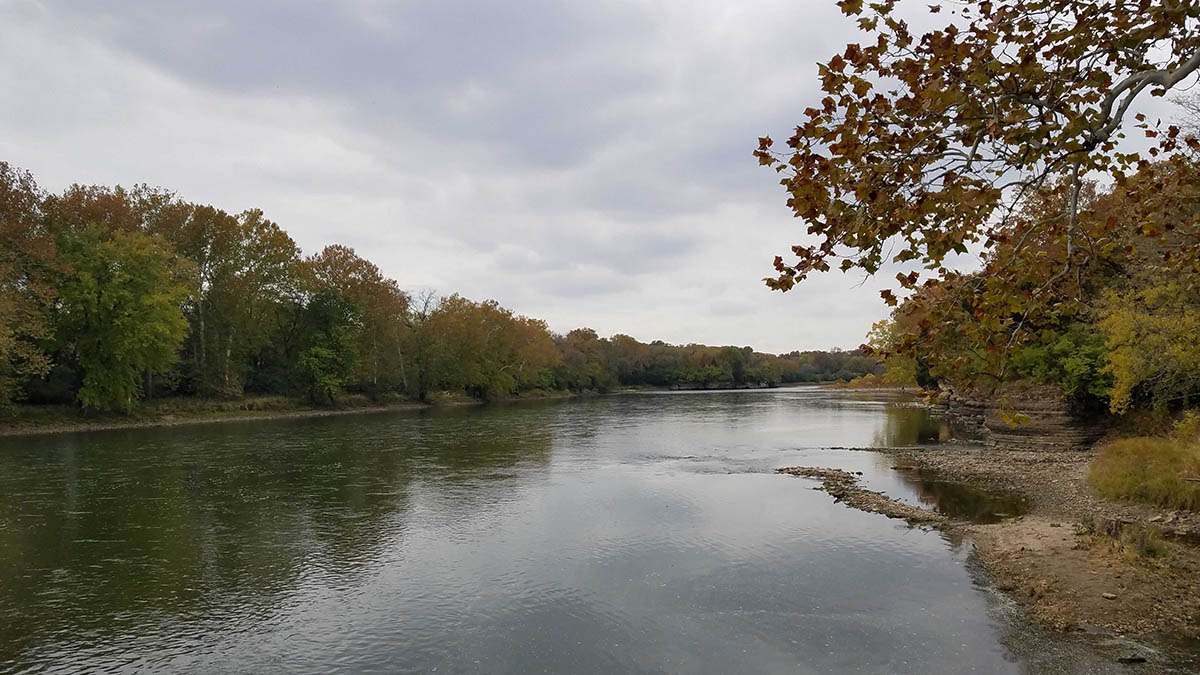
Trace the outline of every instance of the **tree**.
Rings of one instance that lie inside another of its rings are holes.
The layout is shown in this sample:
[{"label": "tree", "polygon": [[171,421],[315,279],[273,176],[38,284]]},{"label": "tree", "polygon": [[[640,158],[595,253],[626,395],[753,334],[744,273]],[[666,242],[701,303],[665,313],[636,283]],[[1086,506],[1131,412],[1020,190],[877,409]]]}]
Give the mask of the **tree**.
[{"label": "tree", "polygon": [[652,354],[652,348],[648,345],[641,343],[631,336],[623,334],[615,334],[608,341],[609,354],[607,360],[614,370],[619,383],[627,385],[646,384],[647,370],[651,364]]},{"label": "tree", "polygon": [[401,341],[401,349],[405,355],[400,361],[402,379],[406,390],[410,396],[422,401],[427,400],[441,378],[438,369],[442,359],[443,349],[435,334],[437,327],[431,320],[439,304],[436,296],[431,290],[417,295],[409,305],[403,319],[406,330]]},{"label": "tree", "polygon": [[55,255],[54,243],[42,224],[40,205],[42,196],[31,175],[0,161],[0,407],[5,407],[21,394],[21,383],[26,378],[43,375],[50,369],[50,359],[41,346],[50,336],[49,308],[56,291],[51,276]]},{"label": "tree", "polygon": [[476,303],[457,295],[441,299],[419,327],[422,337],[436,346],[424,351],[426,358],[420,363],[422,380],[437,388],[463,390],[480,399],[494,399],[521,391],[551,385],[553,371],[560,363],[558,351],[544,322],[520,316],[492,301]]},{"label": "tree", "polygon": [[[1087,174],[1108,174],[1120,184],[1131,168],[1146,170],[1147,160],[1118,147],[1130,106],[1144,92],[1159,97],[1200,69],[1200,4],[1130,0],[1096,3],[1067,0],[1001,0],[957,5],[957,16],[944,28],[916,36],[897,14],[898,0],[841,0],[838,4],[869,38],[818,66],[825,99],[807,110],[783,154],[774,152],[772,138],[762,137],[756,157],[781,171],[790,209],[807,224],[817,243],[792,247],[793,261],[775,257],[775,275],[765,280],[771,288],[787,291],[813,271],[828,271],[832,259],[843,257],[839,267],[877,273],[885,263],[917,263],[937,276],[946,276],[946,258],[980,244],[987,251],[1008,240],[1013,257],[1026,255],[1025,241],[1010,239],[1013,227],[1059,243],[1057,256],[1040,264],[1057,272],[1027,294],[1034,301],[1059,279],[1094,260],[1097,250],[1076,231],[1080,197]],[[1063,209],[1040,220],[1024,221],[1019,209],[1025,198],[1059,179],[1066,189]],[[1161,133],[1138,118],[1147,135],[1162,141],[1150,154],[1177,150],[1183,140],[1175,126]],[[982,291],[1010,293],[1025,282],[1020,273],[1029,265],[1006,264],[1006,284]],[[902,288],[915,289],[921,276],[916,271],[896,276]],[[889,288],[881,294],[893,306],[898,300]],[[1018,321],[1004,327],[1018,333],[1024,326]]]},{"label": "tree", "polygon": [[270,318],[280,300],[297,293],[299,250],[294,241],[276,224],[266,219],[260,210],[249,210],[236,217],[214,207],[175,202],[148,219],[147,229],[171,242],[181,254],[195,263],[186,308],[189,324],[188,364],[195,390],[202,395],[236,397],[243,393],[249,359],[265,347],[272,336]]},{"label": "tree", "polygon": [[589,328],[581,328],[570,331],[567,335],[558,337],[555,341],[562,359],[560,379],[565,387],[574,391],[606,391],[616,384],[616,379],[612,374],[607,362],[601,340],[595,331]]},{"label": "tree", "polygon": [[352,248],[338,245],[326,246],[319,254],[306,258],[305,269],[313,287],[338,293],[355,305],[361,320],[355,336],[358,357],[355,368],[357,381],[365,388],[374,393],[394,385],[393,377],[403,384],[403,354],[402,345],[405,316],[408,312],[409,298],[394,280],[384,277],[376,265],[358,256]]},{"label": "tree", "polygon": [[356,353],[354,335],[360,323],[357,308],[347,298],[328,290],[321,290],[311,296],[302,312],[302,344],[297,360],[297,369],[306,399],[316,405],[332,405],[353,376]]},{"label": "tree", "polygon": [[901,337],[899,326],[895,321],[883,320],[873,324],[868,334],[864,349],[881,358],[885,369],[883,379],[885,383],[903,387],[918,387],[916,375],[917,371],[916,359],[899,352],[898,347]]},{"label": "tree", "polygon": [[1125,412],[1139,395],[1158,408],[1186,399],[1200,388],[1200,287],[1194,278],[1175,279],[1154,273],[1139,287],[1123,293],[1110,293],[1105,304],[1100,325],[1110,348],[1106,369],[1113,377],[1110,405],[1114,412]]},{"label": "tree", "polygon": [[60,242],[63,258],[69,268],[60,281],[57,334],[82,369],[83,381],[77,399],[86,407],[99,410],[130,411],[140,398],[142,372],[161,373],[174,365],[187,325],[180,308],[188,292],[184,279],[190,266],[175,255],[164,242],[135,231],[109,230],[97,224],[66,234]]}]

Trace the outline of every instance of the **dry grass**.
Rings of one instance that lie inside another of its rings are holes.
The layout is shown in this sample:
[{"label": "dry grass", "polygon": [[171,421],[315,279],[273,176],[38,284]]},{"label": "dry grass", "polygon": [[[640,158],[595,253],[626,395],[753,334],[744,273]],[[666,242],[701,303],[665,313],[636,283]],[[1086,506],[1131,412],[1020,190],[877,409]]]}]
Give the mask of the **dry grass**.
[{"label": "dry grass", "polygon": [[1108,498],[1133,500],[1172,509],[1200,510],[1200,445],[1194,434],[1195,424],[1194,420],[1181,423],[1173,437],[1139,437],[1117,440],[1106,446],[1091,465],[1088,477],[1089,484],[1100,495]]},{"label": "dry grass", "polygon": [[876,389],[891,388],[895,386],[884,381],[884,376],[874,373],[869,373],[847,381],[836,381],[826,385],[827,387],[835,389]]}]

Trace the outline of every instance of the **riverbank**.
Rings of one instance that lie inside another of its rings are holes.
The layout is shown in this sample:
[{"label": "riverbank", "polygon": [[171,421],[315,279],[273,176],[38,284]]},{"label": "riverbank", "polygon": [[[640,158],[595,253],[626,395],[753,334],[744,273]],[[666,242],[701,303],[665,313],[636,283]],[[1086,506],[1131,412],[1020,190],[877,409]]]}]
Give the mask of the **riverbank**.
[{"label": "riverbank", "polygon": [[1106,500],[1093,495],[1085,481],[1093,453],[993,450],[962,448],[881,450],[902,465],[930,471],[941,479],[974,482],[1023,494],[1032,506],[1029,514],[992,524],[965,524],[955,528],[971,538],[979,558],[1001,590],[1011,593],[1029,607],[1031,617],[1048,626],[1063,630],[1094,627],[1120,633],[1200,640],[1200,547],[1200,518],[1192,512],[1167,511],[1144,505]]},{"label": "riverbank", "polygon": [[[1092,494],[1085,481],[1093,453],[982,449],[973,445],[914,449],[862,448],[890,456],[894,469],[1021,495],[1030,504],[1028,513],[987,524],[913,519],[909,505],[894,501],[896,508],[879,507],[871,497],[868,510],[945,530],[950,536],[967,538],[994,588],[1019,603],[1034,623],[1054,630],[1090,633],[1122,645],[1111,657],[1131,663],[1145,659],[1152,672],[1175,672],[1180,658],[1191,665],[1200,655],[1200,518],[1195,514],[1102,499]],[[822,488],[854,507],[861,508],[856,499],[839,497],[843,492],[875,494],[852,485],[844,488],[845,476],[835,476],[832,491],[826,477],[803,467],[791,467],[780,471],[827,480]],[[1129,637],[1142,646],[1130,651]],[[1166,669],[1153,670],[1156,661]]]},{"label": "riverbank", "polygon": [[[382,403],[358,396],[348,396],[335,407],[315,407],[282,397],[254,397],[236,400],[174,399],[149,402],[129,415],[107,414],[87,415],[70,406],[18,406],[14,412],[0,419],[0,437],[26,436],[91,431],[184,426],[233,422],[246,422],[296,418],[310,418],[429,409],[447,407],[482,405],[489,402],[463,397],[443,397],[430,402],[417,402],[401,399]],[[572,393],[539,391],[516,397],[509,397],[490,402],[501,403],[571,397]]]}]

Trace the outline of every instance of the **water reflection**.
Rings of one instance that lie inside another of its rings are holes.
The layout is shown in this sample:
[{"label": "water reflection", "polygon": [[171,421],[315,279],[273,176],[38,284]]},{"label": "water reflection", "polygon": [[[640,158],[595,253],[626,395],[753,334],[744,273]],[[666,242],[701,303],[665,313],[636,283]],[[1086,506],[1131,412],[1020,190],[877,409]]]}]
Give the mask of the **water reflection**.
[{"label": "water reflection", "polygon": [[[146,632],[145,622],[170,623],[170,619],[248,611],[266,616],[315,568],[328,584],[350,584],[404,534],[403,514],[410,508],[413,481],[436,482],[457,496],[443,505],[443,516],[486,507],[495,493],[535,479],[550,459],[550,435],[490,409],[447,413],[437,412],[406,418],[404,426],[384,419],[347,418],[193,427],[186,430],[145,430],[66,435],[27,440],[0,453],[0,663],[17,661],[22,652],[59,641],[98,642],[133,631]],[[471,488],[482,480],[491,483],[487,493]],[[369,420],[371,433],[359,432]],[[510,469],[521,467],[519,481]]]},{"label": "water reflection", "polygon": [[[909,533],[885,518],[857,512],[771,473],[802,449],[887,443],[907,446],[929,437],[928,425],[910,409],[889,410],[891,400],[807,390],[606,397],[539,404],[75,435],[0,441],[0,671],[349,672],[898,672],[1014,672],[962,559],[937,533]],[[867,453],[840,452],[851,461],[868,461]]]},{"label": "water reflection", "polygon": [[984,524],[998,522],[1003,519],[1027,513],[1030,508],[1028,500],[1019,495],[985,488],[967,483],[942,479],[934,472],[922,469],[903,467],[897,469],[905,484],[914,489],[918,502],[952,519]]},{"label": "water reflection", "polygon": [[939,417],[931,414],[927,409],[913,405],[893,405],[884,410],[884,424],[872,441],[873,447],[900,447],[948,442],[953,436],[951,426]]}]

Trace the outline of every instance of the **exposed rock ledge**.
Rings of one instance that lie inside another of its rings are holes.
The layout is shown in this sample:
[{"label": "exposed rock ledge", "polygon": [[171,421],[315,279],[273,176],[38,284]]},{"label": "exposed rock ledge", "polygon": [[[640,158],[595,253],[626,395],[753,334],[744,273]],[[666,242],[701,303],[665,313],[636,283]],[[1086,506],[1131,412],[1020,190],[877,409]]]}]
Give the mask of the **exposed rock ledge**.
[{"label": "exposed rock ledge", "polygon": [[882,493],[868,490],[859,486],[858,475],[839,469],[796,466],[777,469],[777,473],[782,473],[821,480],[823,484],[818,488],[833,496],[837,502],[844,502],[853,508],[905,520],[911,525],[930,525],[940,527],[947,525],[949,520],[937,513],[895,500]]},{"label": "exposed rock ledge", "polygon": [[1005,450],[1088,450],[1105,433],[1105,427],[1101,422],[1080,415],[1073,409],[1065,395],[1056,387],[1023,383],[1008,383],[1002,388],[988,394],[958,392],[952,389],[943,389],[935,403],[944,410],[947,417],[971,433],[979,435],[989,447]]}]

